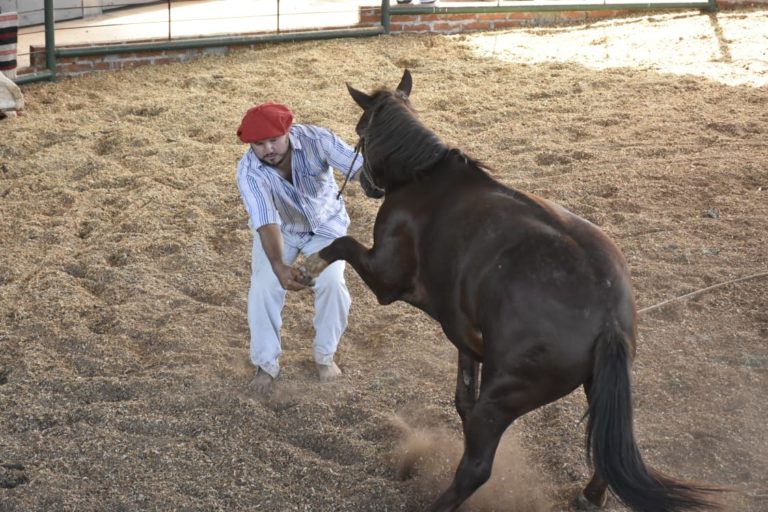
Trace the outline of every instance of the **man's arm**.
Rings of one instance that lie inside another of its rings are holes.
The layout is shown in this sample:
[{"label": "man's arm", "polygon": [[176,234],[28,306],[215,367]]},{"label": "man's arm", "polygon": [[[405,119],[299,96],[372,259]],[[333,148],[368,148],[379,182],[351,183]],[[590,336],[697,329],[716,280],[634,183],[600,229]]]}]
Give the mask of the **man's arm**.
[{"label": "man's arm", "polygon": [[364,160],[363,155],[359,153],[352,147],[329,130],[323,128],[324,132],[323,142],[327,160],[330,166],[340,172],[344,176],[350,175],[350,179],[357,179]]},{"label": "man's arm", "polygon": [[283,240],[279,225],[275,224],[266,224],[257,229],[263,248],[270,262],[273,271],[277,277],[282,287],[287,290],[296,291],[300,290],[306,287],[302,282],[302,274],[299,270],[285,264],[283,260]]}]

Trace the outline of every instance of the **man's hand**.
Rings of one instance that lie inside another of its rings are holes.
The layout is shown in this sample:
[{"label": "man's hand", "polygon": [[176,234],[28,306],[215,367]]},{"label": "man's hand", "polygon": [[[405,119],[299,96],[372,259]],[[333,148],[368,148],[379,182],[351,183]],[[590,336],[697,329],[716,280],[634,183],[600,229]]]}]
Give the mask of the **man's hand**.
[{"label": "man's hand", "polygon": [[277,263],[272,266],[274,272],[283,288],[292,291],[298,291],[307,287],[302,273],[297,269],[282,263]]}]

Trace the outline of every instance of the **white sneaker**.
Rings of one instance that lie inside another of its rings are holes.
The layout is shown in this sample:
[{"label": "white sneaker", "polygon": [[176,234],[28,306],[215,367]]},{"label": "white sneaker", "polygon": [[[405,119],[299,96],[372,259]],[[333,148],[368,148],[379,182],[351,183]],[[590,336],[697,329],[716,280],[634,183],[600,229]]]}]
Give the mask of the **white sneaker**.
[{"label": "white sneaker", "polygon": [[321,382],[329,382],[334,380],[343,374],[340,369],[335,362],[331,362],[332,364],[328,365],[317,364],[319,378]]},{"label": "white sneaker", "polygon": [[262,394],[266,393],[271,390],[274,379],[270,374],[258,367],[256,374],[249,384],[252,389],[258,393]]}]

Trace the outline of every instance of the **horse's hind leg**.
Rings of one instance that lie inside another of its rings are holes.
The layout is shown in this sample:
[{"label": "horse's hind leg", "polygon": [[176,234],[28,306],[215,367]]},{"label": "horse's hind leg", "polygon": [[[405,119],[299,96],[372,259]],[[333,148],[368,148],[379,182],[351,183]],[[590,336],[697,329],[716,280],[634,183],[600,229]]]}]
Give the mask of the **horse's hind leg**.
[{"label": "horse's hind leg", "polygon": [[462,422],[463,427],[466,428],[467,417],[471,412],[477,400],[477,393],[479,381],[479,363],[460,351],[459,351],[456,389],[455,398],[455,405]]},{"label": "horse's hind leg", "polygon": [[583,491],[576,498],[573,505],[579,510],[591,512],[600,510],[605,504],[607,500],[607,484],[595,471],[590,481]]}]

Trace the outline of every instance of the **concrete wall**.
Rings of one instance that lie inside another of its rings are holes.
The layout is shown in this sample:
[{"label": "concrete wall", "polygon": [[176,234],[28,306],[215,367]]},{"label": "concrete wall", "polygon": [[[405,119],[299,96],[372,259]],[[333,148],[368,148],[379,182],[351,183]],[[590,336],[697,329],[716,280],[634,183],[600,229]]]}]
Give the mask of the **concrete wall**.
[{"label": "concrete wall", "polygon": [[[130,4],[139,4],[156,3],[158,0],[54,0],[55,20],[60,21],[98,15],[108,10],[118,8]],[[19,12],[19,26],[39,25],[44,23],[44,5],[43,0],[0,0],[0,12]]]},{"label": "concrete wall", "polygon": [[17,11],[17,0],[0,0],[0,13],[15,12]]}]

